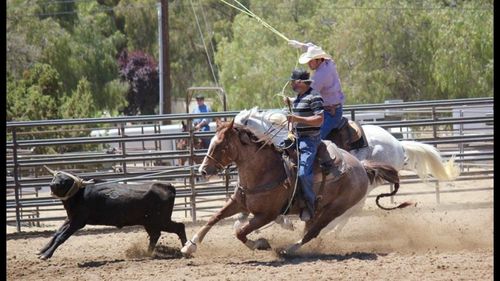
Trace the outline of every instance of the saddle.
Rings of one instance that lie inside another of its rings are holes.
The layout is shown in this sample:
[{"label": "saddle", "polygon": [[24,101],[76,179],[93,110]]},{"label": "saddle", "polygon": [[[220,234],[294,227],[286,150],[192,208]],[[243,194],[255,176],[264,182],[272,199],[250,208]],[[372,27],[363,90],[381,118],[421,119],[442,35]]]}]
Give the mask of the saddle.
[{"label": "saddle", "polygon": [[353,149],[357,149],[362,148],[368,146],[368,142],[361,126],[359,123],[348,119],[344,117],[342,117],[339,127],[334,129],[328,134],[326,138],[336,144],[340,148],[349,151]]}]

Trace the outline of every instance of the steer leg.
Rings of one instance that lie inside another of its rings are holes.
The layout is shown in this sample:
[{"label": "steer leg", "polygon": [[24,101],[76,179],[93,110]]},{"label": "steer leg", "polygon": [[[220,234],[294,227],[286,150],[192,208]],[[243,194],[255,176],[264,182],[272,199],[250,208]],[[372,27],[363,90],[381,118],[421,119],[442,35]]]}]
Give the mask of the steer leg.
[{"label": "steer leg", "polygon": [[76,223],[73,221],[71,221],[60,234],[56,237],[55,237],[54,241],[50,247],[42,254],[41,254],[39,258],[43,260],[49,259],[53,254],[56,249],[62,244],[73,234],[78,230],[82,228],[86,224],[82,223]]},{"label": "steer leg", "polygon": [[185,245],[185,244],[187,241],[187,239],[185,231],[185,227],[184,223],[180,223],[173,221],[169,221],[166,225],[162,230],[170,233],[176,233],[179,238],[181,242],[181,246]]},{"label": "steer leg", "polygon": [[36,254],[41,255],[54,244],[55,239],[69,226],[69,219],[66,219],[56,232],[51,238],[49,242],[41,249],[40,248],[39,252]]},{"label": "steer leg", "polygon": [[151,254],[153,251],[161,234],[161,231],[156,228],[149,226],[145,226],[145,229],[149,236],[149,243],[148,250],[148,254]]},{"label": "steer leg", "polygon": [[208,222],[194,235],[192,239],[187,241],[181,251],[183,254],[187,255],[191,254],[195,252],[197,248],[197,243],[201,243],[204,237],[208,232],[214,224],[223,219],[231,216],[243,210],[240,205],[234,200],[231,197],[220,210],[210,218]]}]

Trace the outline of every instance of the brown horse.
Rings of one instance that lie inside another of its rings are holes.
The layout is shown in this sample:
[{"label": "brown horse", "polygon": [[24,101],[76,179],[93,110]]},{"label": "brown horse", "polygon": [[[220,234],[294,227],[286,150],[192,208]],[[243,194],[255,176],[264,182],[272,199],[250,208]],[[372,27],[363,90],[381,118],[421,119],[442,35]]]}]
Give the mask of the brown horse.
[{"label": "brown horse", "polygon": [[[176,139],[176,150],[179,151],[187,150],[189,147],[190,140],[187,138]],[[194,140],[193,145],[193,149],[195,150],[199,150],[208,148],[208,147],[202,139],[203,138],[195,137]],[[194,164],[199,164],[202,162],[203,158],[202,156],[194,156],[193,161],[194,159]],[[185,157],[181,157],[179,160],[179,165],[184,166],[186,162],[189,158]],[[183,133],[188,131],[187,125],[182,121],[181,120],[182,129]]]},{"label": "brown horse", "polygon": [[[288,180],[281,153],[273,146],[259,141],[251,131],[239,125],[234,125],[234,120],[230,122],[217,122],[217,129],[199,171],[202,175],[213,175],[230,164],[234,162],[238,169],[239,179],[234,193],[226,203],[185,245],[181,250],[183,254],[189,255],[196,251],[197,244],[202,242],[205,236],[212,226],[222,219],[229,217],[240,212],[248,212],[254,214],[252,218],[236,231],[236,237],[250,249],[266,249],[271,248],[265,238],[254,241],[247,238],[248,234],[271,222],[284,212],[288,211],[288,215],[300,213],[300,200],[293,200],[295,192],[294,185],[295,180]],[[283,254],[292,253],[317,236],[324,227],[343,215],[349,215],[349,210],[358,203],[365,200],[369,184],[374,181],[388,181],[395,184],[395,190],[391,195],[395,194],[399,186],[399,179],[397,171],[388,165],[368,161],[363,163],[347,152],[337,148],[332,142],[326,142],[328,152],[331,158],[336,160],[339,173],[330,173],[324,178],[317,160],[314,165],[314,190],[318,197],[316,212],[312,218],[306,222],[303,238],[294,244],[282,251]],[[388,196],[382,193],[377,199],[377,206],[379,197]],[[399,207],[404,207],[402,203]]]}]

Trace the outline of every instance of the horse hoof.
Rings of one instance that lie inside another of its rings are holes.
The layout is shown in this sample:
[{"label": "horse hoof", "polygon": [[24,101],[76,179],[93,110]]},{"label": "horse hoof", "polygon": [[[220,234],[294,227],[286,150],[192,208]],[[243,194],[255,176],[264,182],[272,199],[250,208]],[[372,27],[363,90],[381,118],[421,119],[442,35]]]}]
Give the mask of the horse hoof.
[{"label": "horse hoof", "polygon": [[301,245],[297,243],[295,244],[294,244],[285,249],[281,250],[280,253],[282,255],[291,255],[295,253],[300,247]]},{"label": "horse hoof", "polygon": [[197,245],[193,244],[191,241],[187,241],[185,246],[181,249],[181,253],[185,256],[188,256],[195,252],[197,249]]},{"label": "horse hoof", "polygon": [[269,243],[266,239],[262,238],[260,238],[255,241],[255,249],[260,250],[267,250],[271,249],[271,247]]},{"label": "horse hoof", "polygon": [[40,255],[37,257],[41,260],[47,260],[49,257],[45,255]]}]

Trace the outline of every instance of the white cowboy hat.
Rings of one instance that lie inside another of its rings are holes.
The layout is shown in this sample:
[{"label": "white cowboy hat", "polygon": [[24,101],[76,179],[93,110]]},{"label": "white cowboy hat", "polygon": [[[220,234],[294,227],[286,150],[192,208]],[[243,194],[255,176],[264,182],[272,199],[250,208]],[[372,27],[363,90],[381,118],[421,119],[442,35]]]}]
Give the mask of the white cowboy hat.
[{"label": "white cowboy hat", "polygon": [[304,53],[300,55],[299,59],[299,63],[302,64],[307,64],[310,60],[322,58],[329,59],[333,59],[329,55],[324,52],[320,47],[314,46],[312,46],[308,48],[307,52]]}]

